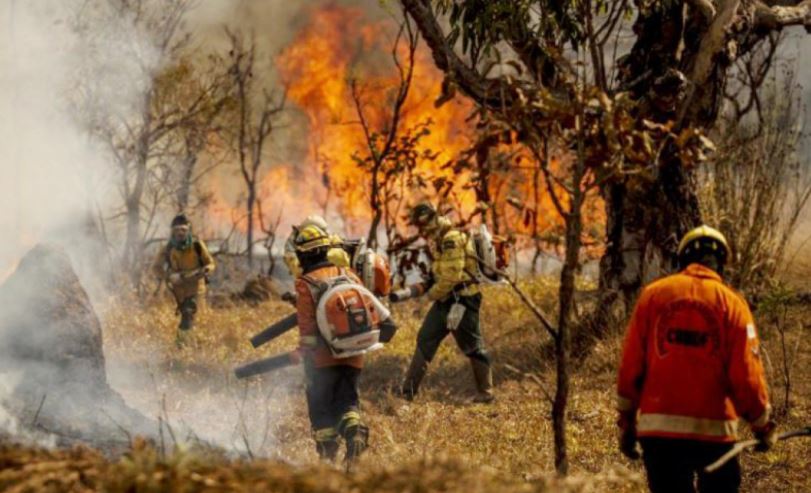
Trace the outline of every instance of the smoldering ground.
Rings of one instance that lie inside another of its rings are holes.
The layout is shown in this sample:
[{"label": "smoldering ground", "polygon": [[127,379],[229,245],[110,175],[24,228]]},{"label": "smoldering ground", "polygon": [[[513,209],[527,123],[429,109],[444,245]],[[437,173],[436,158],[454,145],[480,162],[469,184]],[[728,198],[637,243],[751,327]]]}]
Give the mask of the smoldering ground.
[{"label": "smoldering ground", "polygon": [[[174,334],[173,318],[169,304],[156,304],[156,319],[136,315],[151,312],[142,307],[115,312],[128,320],[108,316],[106,353],[102,347],[102,326],[65,252],[57,246],[37,245],[23,258],[14,274],[0,288],[0,373],[2,380],[0,423],[4,428],[3,433],[21,441],[60,445],[88,443],[111,454],[126,449],[134,436],[143,436],[167,446],[186,444],[221,447],[228,451],[266,456],[274,454],[276,425],[283,422],[291,404],[291,395],[302,376],[295,370],[277,373],[272,379],[248,383],[235,382],[229,365],[200,364],[194,357],[201,345],[213,346],[219,343],[208,330],[199,337],[194,333],[188,345],[178,349],[164,336]],[[142,323],[137,332],[132,332],[134,318]],[[205,347],[207,355],[216,348]]]},{"label": "smoldering ground", "polygon": [[[103,352],[112,321],[104,320],[116,280],[116,242],[121,232],[114,227],[99,228],[99,218],[113,216],[117,206],[118,183],[110,149],[92,137],[94,125],[124,120],[135,110],[161,64],[148,33],[139,30],[132,18],[105,9],[105,2],[1,0],[0,25],[5,26],[0,45],[0,126],[0,196],[4,197],[0,226],[0,281],[4,281],[0,305],[0,338],[3,342],[0,377],[0,428],[16,439],[50,445],[80,441],[110,449],[138,433],[159,440],[163,434],[167,443],[200,440],[241,452],[248,448],[271,453],[272,438],[256,438],[254,430],[267,429],[273,419],[271,399],[286,399],[279,390],[296,380],[294,372],[286,374],[270,394],[231,382],[227,372],[198,374],[194,369],[178,374],[172,363],[150,367],[119,352],[111,359]],[[152,345],[142,340],[142,350],[156,355],[174,350],[174,345]],[[167,318],[174,321],[174,313],[167,311]]]}]

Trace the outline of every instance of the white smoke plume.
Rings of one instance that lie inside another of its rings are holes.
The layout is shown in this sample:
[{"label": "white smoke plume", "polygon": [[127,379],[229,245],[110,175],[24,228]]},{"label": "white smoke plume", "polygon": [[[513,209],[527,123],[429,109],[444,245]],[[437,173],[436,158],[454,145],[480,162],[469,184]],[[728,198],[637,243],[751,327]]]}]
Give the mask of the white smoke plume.
[{"label": "white smoke plume", "polygon": [[[113,264],[121,228],[109,221],[103,237],[98,227],[100,218],[113,216],[122,206],[117,169],[110,148],[97,138],[99,128],[107,127],[119,131],[131,115],[138,115],[154,75],[166,62],[143,25],[111,8],[115,0],[0,0],[0,192],[3,202],[0,218],[0,283],[12,273],[23,255],[38,242],[56,244],[67,254],[100,314],[104,312],[104,287],[97,282]],[[166,374],[107,359],[108,381],[148,417],[167,419],[180,439],[195,437],[237,451],[245,450],[245,435],[250,435],[250,447],[271,450],[273,437],[267,438],[267,426],[287,400],[242,393],[241,387],[215,385],[214,391],[167,383]],[[52,445],[55,441],[31,432],[7,403],[22,382],[17,372],[0,372],[0,433],[42,445]],[[201,2],[197,25],[204,34],[208,28],[221,30],[230,11],[229,2]],[[11,315],[14,298],[0,306],[0,321],[21,316]],[[143,0],[149,12],[160,12],[161,1]],[[280,375],[278,388],[287,387],[292,378]],[[180,403],[195,403],[183,413],[174,412]],[[43,401],[47,412],[51,412],[56,404],[51,398]],[[38,375],[44,369],[26,367],[19,370]],[[48,279],[35,279],[36,284],[48,285]],[[139,389],[148,389],[149,395],[137,396]],[[60,344],[56,339],[42,344]]]},{"label": "white smoke plume", "polygon": [[[0,195],[4,198],[0,221],[0,282],[13,272],[22,256],[38,242],[58,243],[72,257],[87,286],[93,286],[96,272],[89,268],[102,266],[99,248],[103,249],[94,219],[111,205],[115,190],[108,151],[93,141],[84,123],[90,118],[77,113],[77,102],[94,101],[83,110],[95,116],[125,111],[134,104],[149,81],[125,63],[116,39],[142,39],[133,35],[129,19],[108,17],[101,29],[80,35],[82,17],[101,13],[89,11],[86,1],[2,0],[0,4],[0,33],[0,143]],[[4,373],[0,375],[0,402],[4,402],[20,383],[12,374]],[[15,435],[23,433],[6,409],[0,409],[2,429]],[[6,299],[2,314],[4,319],[16,301]],[[146,42],[140,51],[148,59],[150,48]]]}]

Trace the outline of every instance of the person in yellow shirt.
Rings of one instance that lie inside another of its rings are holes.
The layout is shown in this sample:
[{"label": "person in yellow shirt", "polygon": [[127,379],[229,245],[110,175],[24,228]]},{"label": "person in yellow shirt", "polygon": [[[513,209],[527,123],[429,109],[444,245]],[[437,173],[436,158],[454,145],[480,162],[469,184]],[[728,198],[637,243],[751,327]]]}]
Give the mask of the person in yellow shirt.
[{"label": "person in yellow shirt", "polygon": [[192,329],[197,312],[205,303],[207,276],[215,270],[215,263],[204,242],[193,236],[190,221],[185,215],[181,214],[174,218],[171,224],[171,237],[169,242],[159,253],[153,265],[153,272],[160,278],[165,280],[177,303],[177,311],[181,316],[179,327],[179,334]]},{"label": "person in yellow shirt", "polygon": [[491,362],[486,350],[480,326],[480,312],[482,297],[475,275],[479,268],[474,245],[469,235],[453,227],[450,219],[438,213],[431,204],[421,203],[412,209],[410,215],[411,223],[418,228],[421,236],[427,241],[432,259],[432,279],[418,295],[425,294],[433,303],[418,333],[417,345],[401,389],[401,395],[409,400],[414,398],[430,363],[447,334],[452,334],[459,348],[470,359],[478,393],[473,401],[485,403],[494,400]]}]

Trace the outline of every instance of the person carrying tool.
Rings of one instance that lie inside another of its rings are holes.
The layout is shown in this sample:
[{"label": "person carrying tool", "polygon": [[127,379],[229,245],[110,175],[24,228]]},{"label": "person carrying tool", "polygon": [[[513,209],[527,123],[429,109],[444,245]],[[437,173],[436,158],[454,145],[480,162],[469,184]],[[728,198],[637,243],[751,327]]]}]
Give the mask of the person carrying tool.
[{"label": "person carrying tool", "polygon": [[295,241],[299,231],[309,226],[314,226],[327,233],[331,240],[331,247],[328,251],[328,260],[334,265],[340,267],[350,267],[351,260],[349,255],[342,247],[343,241],[340,236],[330,233],[328,225],[325,219],[318,215],[311,215],[306,217],[302,223],[293,227],[291,233],[286,240],[284,248],[283,260],[293,278],[298,278],[301,274],[301,268],[297,254]]},{"label": "person carrying tool", "polygon": [[[421,291],[412,295],[426,294],[433,303],[418,333],[416,347],[399,394],[410,401],[416,396],[429,364],[435,355],[442,341],[448,334],[452,334],[458,346],[471,362],[477,390],[474,402],[487,403],[494,400],[491,362],[485,347],[480,325],[480,312],[482,297],[475,274],[479,268],[476,250],[469,236],[460,230],[453,228],[450,219],[438,213],[434,207],[426,203],[420,203],[410,211],[410,223],[417,227],[421,236],[427,241],[432,259],[432,281],[426,284],[411,287],[411,291]],[[395,293],[390,299],[396,302],[399,296]]]},{"label": "person carrying tool", "polygon": [[358,385],[365,353],[378,349],[392,338],[396,329],[388,311],[349,268],[334,265],[329,259],[329,252],[335,245],[332,236],[317,224],[310,224],[297,228],[294,244],[301,273],[295,282],[297,314],[300,337],[299,353],[303,358],[307,378],[306,393],[309,416],[319,456],[325,460],[334,461],[339,448],[339,439],[343,438],[346,444],[345,462],[349,468],[368,446],[369,428],[361,421]]},{"label": "person carrying tool", "polygon": [[749,424],[763,452],[775,444],[776,436],[760,354],[759,341],[752,314],[744,298],[723,283],[722,277],[730,252],[727,240],[720,232],[706,225],[687,232],[678,246],[679,272],[655,282],[645,288],[639,297],[626,334],[618,378],[618,403],[621,453],[633,460],[640,458],[636,443],[640,444],[649,487],[652,492],[738,492],[742,480],[738,459],[731,460],[718,470],[708,474],[704,468],[732,449],[736,440],[739,416]]},{"label": "person carrying tool", "polygon": [[[364,287],[370,291],[375,297],[387,297],[391,291],[391,272],[387,261],[383,256],[366,247],[364,240],[354,240],[346,241],[335,235],[329,235],[333,243],[327,253],[327,260],[336,267],[349,268],[361,281]],[[252,346],[256,348],[273,340],[297,326],[297,319],[295,313],[272,324],[250,338]],[[297,232],[308,225],[313,225],[325,231],[319,224],[311,221],[312,215],[302,226],[294,227],[294,232],[288,240],[286,248],[295,253],[295,239]],[[297,272],[296,278],[301,275],[301,268],[297,258],[294,262],[286,259],[286,263],[291,272]],[[281,299],[296,306],[296,293],[288,292],[282,295]]]},{"label": "person carrying tool", "polygon": [[215,269],[215,263],[204,242],[193,236],[190,220],[183,214],[179,214],[171,221],[171,237],[167,245],[160,251],[153,264],[153,271],[157,277],[165,280],[177,303],[177,311],[181,316],[178,334],[178,343],[182,342],[185,333],[193,327],[196,313],[204,306],[207,278]]}]

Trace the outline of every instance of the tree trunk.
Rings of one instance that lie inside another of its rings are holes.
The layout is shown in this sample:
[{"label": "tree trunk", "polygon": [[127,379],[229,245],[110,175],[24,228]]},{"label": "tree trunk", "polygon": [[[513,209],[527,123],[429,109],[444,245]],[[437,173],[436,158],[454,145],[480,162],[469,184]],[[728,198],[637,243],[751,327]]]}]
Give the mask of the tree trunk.
[{"label": "tree trunk", "polygon": [[568,330],[561,326],[559,335],[555,342],[556,364],[556,392],[554,398],[552,413],[555,455],[555,468],[559,475],[563,476],[567,475],[569,466],[568,461],[566,429],[566,412],[569,394],[569,378],[568,360],[569,356],[568,345]]},{"label": "tree trunk", "polygon": [[140,289],[140,283],[142,275],[140,266],[143,250],[143,244],[140,232],[141,210],[141,203],[146,185],[150,142],[149,129],[151,125],[151,115],[146,114],[144,118],[144,130],[137,143],[136,162],[136,172],[135,183],[126,200],[127,216],[127,234],[126,241],[129,257],[126,262],[129,268],[131,281],[134,287]]},{"label": "tree trunk", "polygon": [[140,270],[138,267],[140,255],[140,250],[139,246],[141,241],[140,234],[140,199],[131,195],[127,200],[126,205],[127,218],[125,263],[128,267],[131,281],[134,287],[138,286],[140,282]]},{"label": "tree trunk", "polygon": [[379,208],[374,211],[372,221],[370,227],[369,234],[367,239],[367,243],[369,247],[373,249],[377,248],[378,244],[378,229],[382,219],[382,213]]},{"label": "tree trunk", "polygon": [[251,181],[248,185],[248,195],[246,203],[247,221],[246,237],[247,239],[247,255],[249,267],[253,268],[253,250],[254,228],[254,213],[256,197],[256,183]]},{"label": "tree trunk", "polygon": [[476,166],[479,176],[475,183],[475,190],[477,202],[493,206],[482,215],[482,222],[486,225],[488,212],[490,216],[492,229],[494,234],[500,234],[500,223],[496,206],[493,202],[490,193],[490,149],[497,144],[493,139],[489,139],[482,142],[477,146],[475,154]]},{"label": "tree trunk", "polygon": [[370,205],[373,212],[373,216],[368,234],[367,243],[371,249],[375,249],[378,245],[378,229],[382,219],[382,206],[380,202],[380,185],[378,179],[379,170],[382,163],[375,165],[371,173],[371,188]]},{"label": "tree trunk", "polygon": [[[701,221],[693,171],[684,168],[675,145],[667,145],[662,151],[652,179],[645,180],[634,177],[608,184],[601,190],[606,210],[606,250],[600,262],[600,303],[586,338],[591,338],[594,331],[601,333],[626,319],[642,286],[672,270],[679,238],[687,230]],[[680,65],[678,55],[685,27],[700,32],[708,27],[703,20],[694,16],[685,21],[683,7],[679,1],[640,12],[633,27],[639,36],[623,65],[626,69],[620,83],[621,89],[630,90],[641,102],[639,117],[661,123],[680,120],[682,127],[690,123],[679,109],[686,103],[684,98],[685,82],[682,74],[674,69]]]},{"label": "tree trunk", "polygon": [[272,276],[275,270],[276,264],[276,259],[274,255],[273,254],[271,249],[268,250],[269,264],[267,274],[270,278]]},{"label": "tree trunk", "polygon": [[606,212],[606,224],[607,242],[605,252],[600,262],[601,311],[595,328],[599,330],[608,328],[612,321],[624,320],[630,312],[639,289],[650,282],[673,271],[676,259],[676,248],[681,237],[685,232],[701,223],[701,219],[694,174],[682,166],[676,148],[665,148],[658,176],[652,185],[644,186],[630,182],[612,184],[603,190]]},{"label": "tree trunk", "polygon": [[541,179],[542,175],[540,163],[537,163],[533,172],[533,202],[532,225],[532,236],[534,241],[535,251],[532,259],[531,268],[531,272],[533,275],[537,274],[538,262],[542,254],[539,225],[539,218],[541,206]]},{"label": "tree trunk", "polygon": [[531,263],[531,275],[538,275],[538,264],[541,259],[542,253],[542,248],[540,240],[536,239],[535,242],[535,247],[534,245],[535,251]]},{"label": "tree trunk", "polygon": [[189,151],[185,157],[182,164],[181,171],[182,173],[177,195],[178,208],[178,212],[182,212],[187,210],[189,206],[193,176],[197,161],[197,155]]},{"label": "tree trunk", "polygon": [[579,212],[582,206],[582,198],[577,195],[573,198],[570,215],[565,218],[566,226],[566,249],[565,260],[560,277],[558,331],[555,340],[556,372],[556,390],[552,411],[555,451],[555,466],[558,473],[564,475],[568,473],[568,464],[566,430],[566,412],[570,389],[569,359],[570,355],[572,314],[574,305],[575,285],[575,276],[579,263],[579,256],[581,245],[582,223],[582,217]]}]

